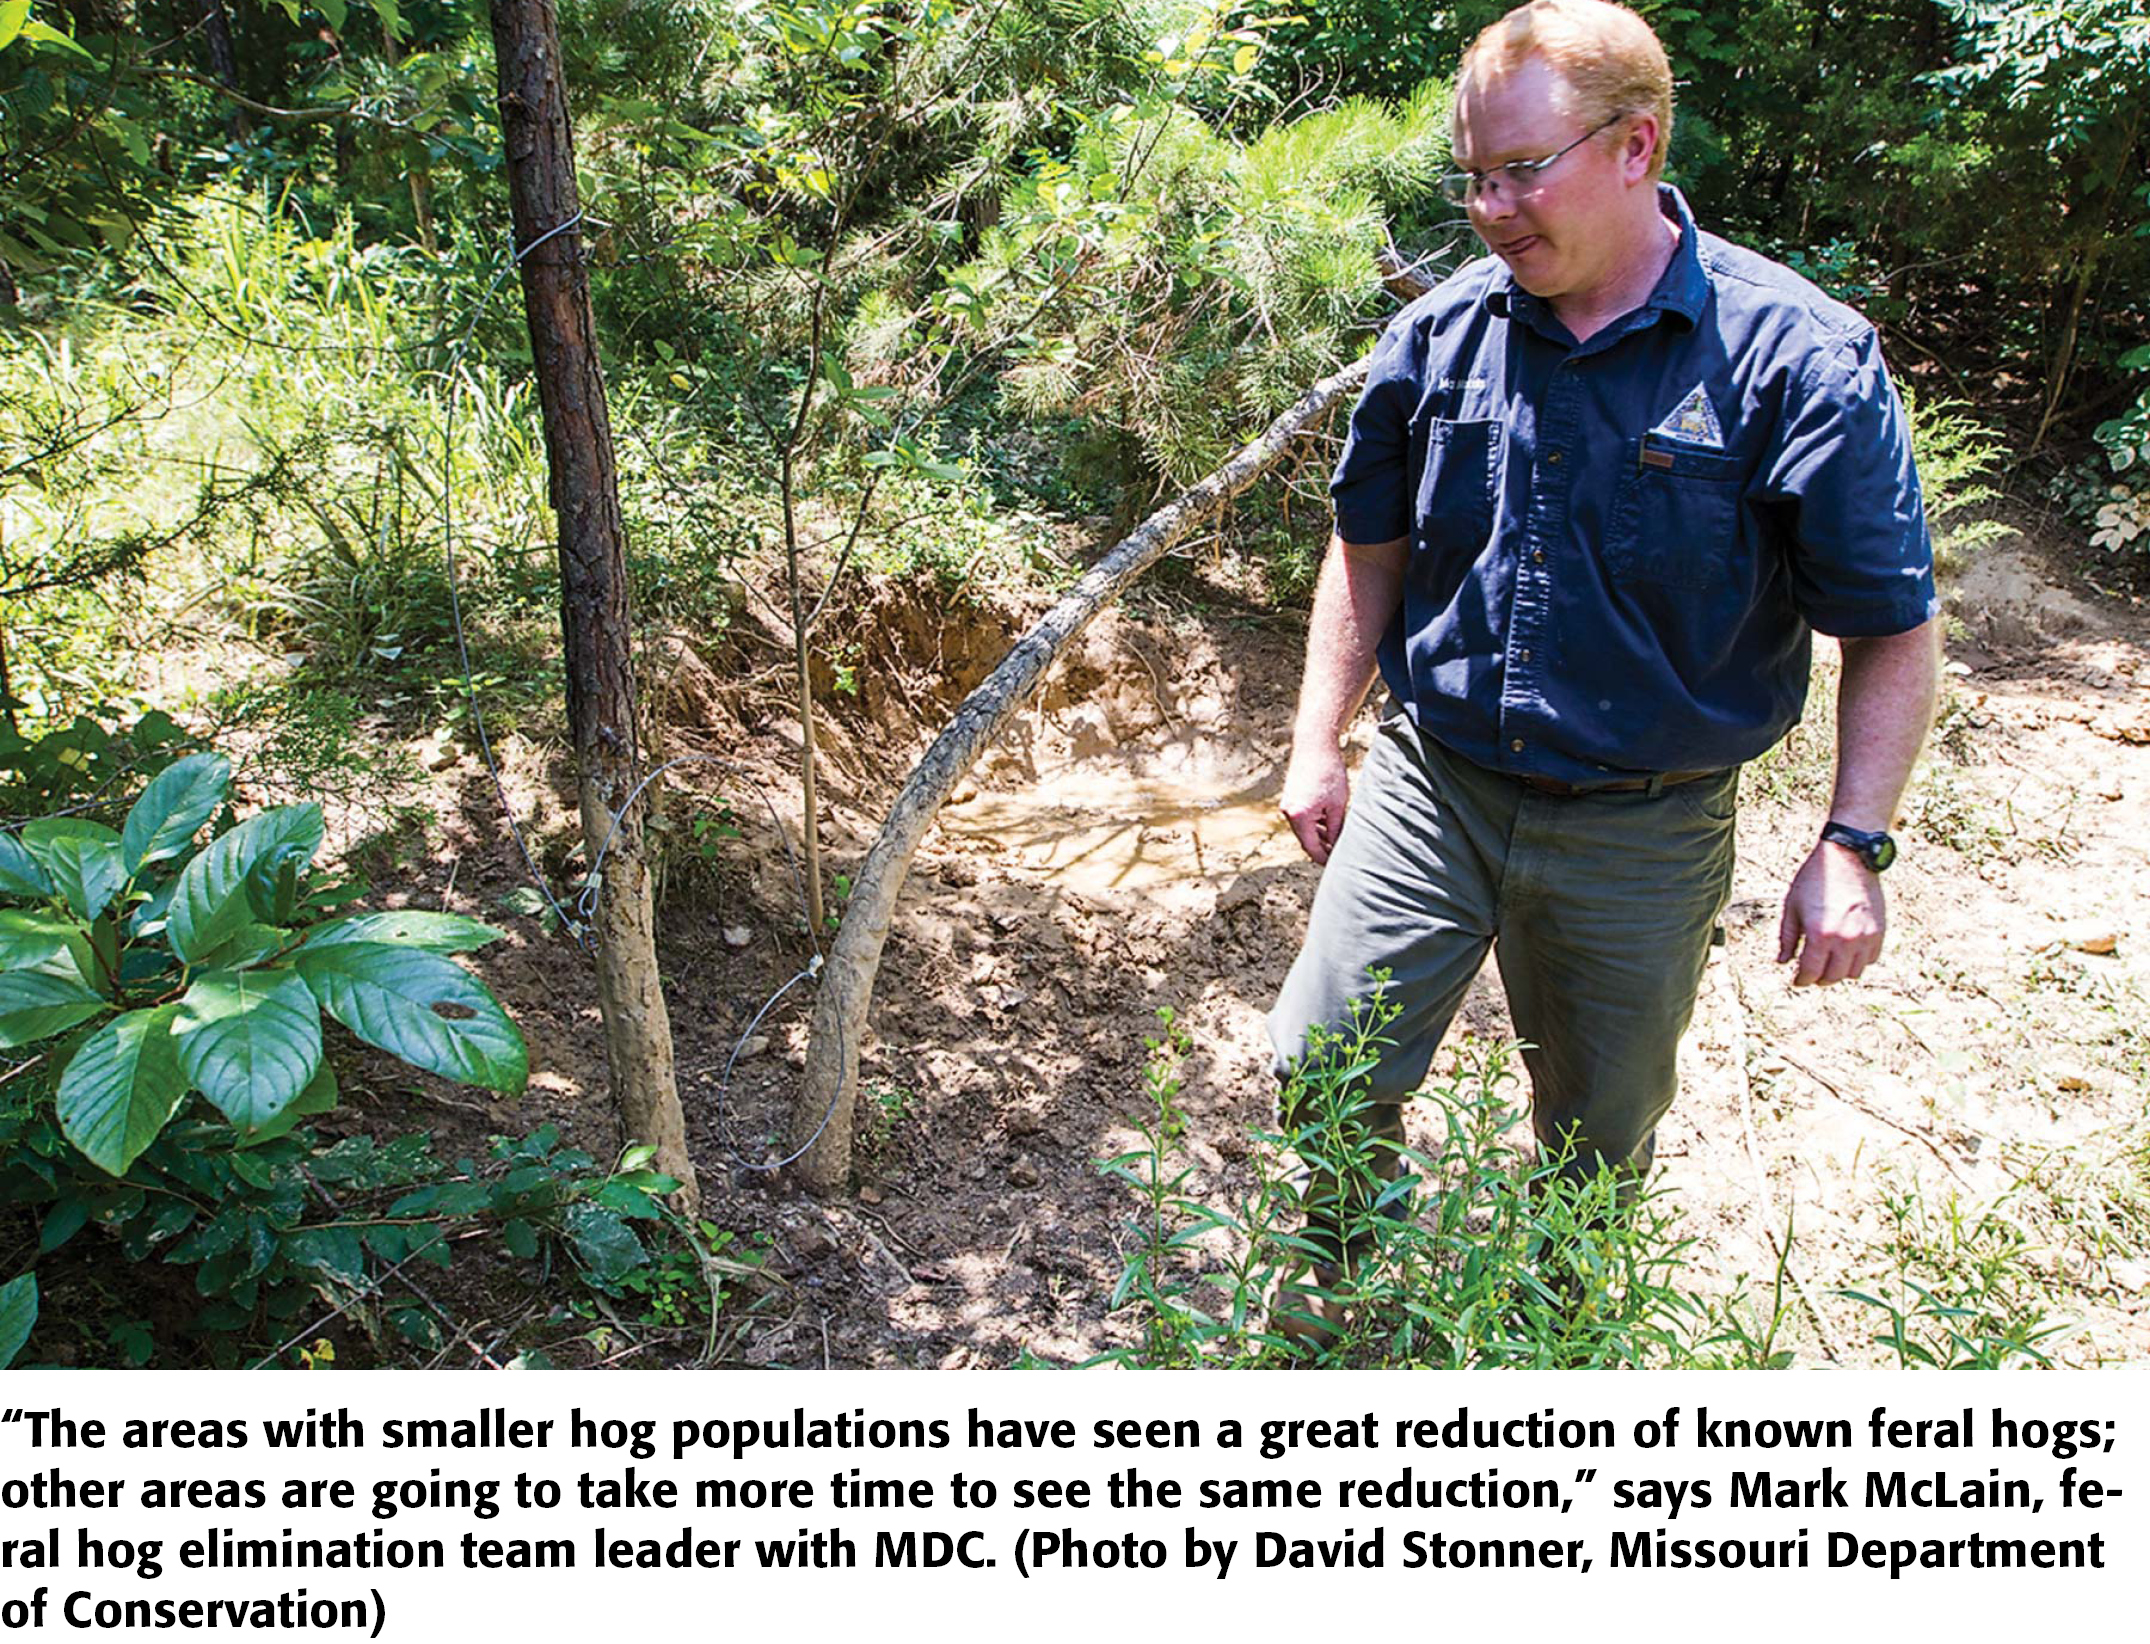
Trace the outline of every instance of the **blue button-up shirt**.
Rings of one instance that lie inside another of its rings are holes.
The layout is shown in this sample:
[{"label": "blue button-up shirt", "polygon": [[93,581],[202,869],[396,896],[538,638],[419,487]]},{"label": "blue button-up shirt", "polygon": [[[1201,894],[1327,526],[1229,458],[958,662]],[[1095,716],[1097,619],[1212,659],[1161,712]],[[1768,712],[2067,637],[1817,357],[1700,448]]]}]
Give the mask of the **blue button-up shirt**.
[{"label": "blue button-up shirt", "polygon": [[1379,646],[1383,677],[1425,734],[1486,767],[1585,783],[1645,772],[1724,768],[1764,752],[1800,718],[1808,686],[1811,632],[1865,637],[1909,631],[1937,611],[1930,548],[1903,408],[1886,374],[1872,326],[1782,266],[1697,229],[1682,197],[1666,186],[1661,203],[1682,233],[1670,265],[1642,307],[1578,344],[1547,304],[1517,287],[1497,257],[1477,260],[1401,311],[1379,340],[1332,486],[1338,533],[1347,543],[1410,542],[1402,604]]}]

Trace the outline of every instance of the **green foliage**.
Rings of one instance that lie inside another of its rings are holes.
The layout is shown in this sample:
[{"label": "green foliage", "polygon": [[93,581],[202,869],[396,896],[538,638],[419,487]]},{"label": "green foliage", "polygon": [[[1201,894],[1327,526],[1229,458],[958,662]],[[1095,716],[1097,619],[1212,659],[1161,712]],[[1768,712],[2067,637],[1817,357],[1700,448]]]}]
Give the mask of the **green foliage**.
[{"label": "green foliage", "polygon": [[32,1274],[25,1274],[0,1286],[0,1370],[10,1366],[27,1341],[36,1321],[39,1303],[36,1277]]},{"label": "green foliage", "polygon": [[1980,546],[2010,534],[2008,526],[1979,515],[1998,494],[1988,481],[2001,466],[2002,448],[1999,436],[1973,418],[1968,407],[1957,401],[1924,402],[1907,386],[1902,395],[1911,429],[1913,453],[1938,567],[1946,574],[1959,571]]},{"label": "green foliage", "polygon": [[11,919],[0,993],[0,1048],[28,1050],[61,1072],[51,1083],[60,1130],[90,1162],[123,1177],[195,1090],[244,1137],[264,1132],[311,1092],[330,1099],[320,1020],[323,1008],[363,1040],[430,1071],[511,1094],[520,1091],[528,1068],[521,1038],[486,988],[442,955],[480,945],[499,933],[454,915],[412,912],[321,919],[328,902],[307,877],[324,835],[320,808],[312,803],[280,807],[243,820],[193,851],[192,840],[225,804],[231,770],[223,756],[202,751],[172,763],[148,783],[118,831],[83,817],[38,818],[13,835],[4,857]]},{"label": "green foliage", "polygon": [[[283,1339],[304,1309],[321,1304],[361,1320],[383,1354],[441,1345],[440,1314],[420,1292],[399,1300],[391,1277],[407,1263],[447,1266],[451,1231],[483,1230],[517,1260],[564,1260],[586,1285],[618,1291],[649,1259],[641,1233],[677,1183],[648,1169],[646,1148],[607,1171],[560,1144],[553,1128],[494,1145],[492,1167],[435,1161],[423,1136],[323,1143],[309,1125],[339,1101],[322,1034],[324,1012],[365,1042],[431,1072],[513,1095],[527,1076],[523,1040],[487,989],[452,958],[495,941],[501,933],[466,916],[413,909],[346,912],[353,891],[313,872],[324,831],[318,805],[286,805],[236,820],[229,805],[230,763],[213,751],[151,761],[121,756],[130,739],[110,737],[76,760],[16,759],[33,783],[53,769],[103,781],[92,809],[111,807],[117,827],[84,815],[41,817],[0,836],[0,1055],[7,1065],[0,1115],[0,1203],[39,1208],[47,1256],[91,1227],[114,1239],[130,1263],[159,1258],[191,1268],[204,1305],[190,1329],[219,1363]],[[17,1350],[35,1312],[35,1282],[26,1274],[0,1293],[0,1347]],[[159,1349],[145,1328],[103,1343],[142,1363]],[[158,767],[121,816],[112,795],[147,763]],[[70,727],[50,735],[92,744]]]},{"label": "green foliage", "polygon": [[2047,1297],[2029,1274],[2027,1236],[1997,1205],[1973,1213],[1952,1193],[1939,1209],[1929,1206],[1916,1188],[1892,1183],[1883,1190],[1882,1201],[1889,1225],[1886,1248],[1891,1270],[1871,1289],[1847,1289],[1841,1294],[1881,1314],[1887,1329],[1872,1339],[1891,1353],[1900,1368],[1999,1369],[2026,1363],[2049,1365],[2044,1345],[2071,1327],[2050,1317]]},{"label": "green foliage", "polygon": [[1276,33],[1262,76],[1283,98],[1361,95],[1386,98],[1406,97],[1428,80],[1452,74],[1459,54],[1479,29],[1509,9],[1504,0],[1469,0],[1432,11],[1409,0],[1308,0],[1292,6]]},{"label": "green foliage", "polygon": [[[1280,1100],[1294,1123],[1254,1134],[1255,1186],[1229,1211],[1196,1198],[1182,1153],[1185,1038],[1165,1011],[1165,1036],[1149,1040],[1145,1080],[1152,1113],[1139,1127],[1145,1145],[1100,1164],[1138,1192],[1130,1255],[1112,1301],[1137,1309],[1142,1345],[1110,1356],[1131,1365],[1225,1367],[1312,1358],[1329,1365],[1408,1367],[1782,1366],[1789,1358],[1773,1346],[1783,1299],[1758,1331],[1743,1319],[1744,1298],[1713,1306],[1680,1286],[1685,1244],[1661,1198],[1606,1174],[1578,1184],[1558,1154],[1529,1160],[1507,1138],[1515,1118],[1510,1049],[1468,1044],[1454,1077],[1424,1093],[1446,1126],[1441,1150],[1431,1157],[1378,1136],[1362,1085],[1380,1026],[1395,1014],[1377,998],[1348,1034],[1312,1047]],[[1316,1261],[1334,1261],[1337,1247],[1349,1252],[1335,1289],[1320,1293],[1345,1313],[1334,1340],[1316,1345],[1274,1333],[1272,1286]],[[1335,1224],[1329,1237],[1309,1236],[1308,1210]]]},{"label": "green foliage", "polygon": [[[1134,444],[1135,481],[1151,473],[1189,484],[1363,344],[1364,329],[1385,307],[1378,261],[1396,219],[1429,209],[1447,159],[1445,89],[1433,84],[1396,109],[1361,98],[1274,128],[1244,145],[1214,131],[1178,102],[1105,110],[1085,128],[1067,159],[1045,158],[1002,201],[998,228],[983,238],[980,257],[952,271],[935,301],[959,340],[980,340],[1024,316],[1001,381],[1004,400],[1027,416],[1078,412]],[[1082,301],[1057,300],[1073,287]]]},{"label": "green foliage", "polygon": [[[2092,545],[2109,550],[2150,554],[2150,391],[2145,391],[2128,412],[2099,426],[2095,433],[2112,471],[2111,479],[2092,488],[2088,513]],[[2150,346],[2134,350],[2120,361],[2123,367],[2140,370],[2150,367]]]}]

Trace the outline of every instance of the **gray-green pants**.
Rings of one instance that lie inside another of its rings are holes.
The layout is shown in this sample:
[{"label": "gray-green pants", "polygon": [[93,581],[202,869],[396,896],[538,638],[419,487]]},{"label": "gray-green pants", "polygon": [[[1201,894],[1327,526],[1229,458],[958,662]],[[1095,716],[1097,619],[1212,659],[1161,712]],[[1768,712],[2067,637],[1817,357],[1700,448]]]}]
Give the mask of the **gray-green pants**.
[{"label": "gray-green pants", "polygon": [[1268,1019],[1281,1080],[1303,1054],[1311,1027],[1348,1030],[1354,1004],[1372,996],[1371,970],[1388,972],[1384,1003],[1400,1008],[1367,1084],[1376,1102],[1402,1102],[1414,1092],[1490,946],[1494,949],[1532,1085],[1534,1130],[1545,1145],[1574,1140],[1576,1171],[1591,1174],[1602,1164],[1647,1170],[1655,1127],[1677,1092],[1677,1045],[1691,1017],[1716,920],[1728,898],[1733,868],[1737,770],[1663,789],[1561,798],[1542,794],[1423,740],[1404,714],[1385,717],[1354,788],[1344,829],[1319,884],[1304,946]]}]

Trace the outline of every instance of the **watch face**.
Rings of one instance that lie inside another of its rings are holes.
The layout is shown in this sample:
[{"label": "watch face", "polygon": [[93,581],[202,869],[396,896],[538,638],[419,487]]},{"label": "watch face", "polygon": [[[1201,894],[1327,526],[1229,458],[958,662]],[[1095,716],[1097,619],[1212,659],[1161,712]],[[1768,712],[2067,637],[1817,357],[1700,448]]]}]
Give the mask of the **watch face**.
[{"label": "watch face", "polygon": [[1873,870],[1877,873],[1886,869],[1894,862],[1897,854],[1897,847],[1893,838],[1884,833],[1874,839],[1869,854],[1869,860]]}]

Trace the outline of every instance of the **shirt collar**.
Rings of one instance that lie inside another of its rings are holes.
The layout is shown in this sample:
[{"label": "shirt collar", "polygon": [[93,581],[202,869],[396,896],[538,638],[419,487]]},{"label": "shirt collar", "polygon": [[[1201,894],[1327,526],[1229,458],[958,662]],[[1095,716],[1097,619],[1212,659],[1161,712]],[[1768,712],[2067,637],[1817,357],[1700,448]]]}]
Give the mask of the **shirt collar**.
[{"label": "shirt collar", "polygon": [[[1699,252],[1698,233],[1690,208],[1676,186],[1660,183],[1658,189],[1660,209],[1680,229],[1680,240],[1671,259],[1642,310],[1678,315],[1691,328],[1698,323],[1709,296],[1709,280]],[[1541,300],[1520,289],[1504,265],[1485,296],[1486,309],[1497,317],[1535,321],[1547,311]]]}]

